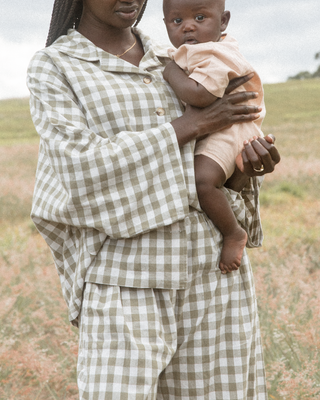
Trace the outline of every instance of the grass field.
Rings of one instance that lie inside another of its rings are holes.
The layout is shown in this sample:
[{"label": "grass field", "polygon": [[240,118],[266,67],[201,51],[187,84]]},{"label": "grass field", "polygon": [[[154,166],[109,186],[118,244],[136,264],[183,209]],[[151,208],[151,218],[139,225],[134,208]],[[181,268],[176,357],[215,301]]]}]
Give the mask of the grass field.
[{"label": "grass field", "polygon": [[[266,177],[261,195],[261,212],[263,221],[265,240],[262,248],[249,250],[254,272],[259,306],[270,399],[285,400],[304,400],[320,398],[320,194],[320,80],[307,81],[292,81],[282,84],[266,85],[265,90],[268,114],[264,124],[264,133],[274,133],[283,159],[274,173]],[[76,376],[77,330],[69,325],[65,305],[61,295],[59,281],[48,249],[30,221],[29,216],[37,157],[38,139],[29,116],[27,99],[0,101],[0,334],[0,400],[77,400]]]}]

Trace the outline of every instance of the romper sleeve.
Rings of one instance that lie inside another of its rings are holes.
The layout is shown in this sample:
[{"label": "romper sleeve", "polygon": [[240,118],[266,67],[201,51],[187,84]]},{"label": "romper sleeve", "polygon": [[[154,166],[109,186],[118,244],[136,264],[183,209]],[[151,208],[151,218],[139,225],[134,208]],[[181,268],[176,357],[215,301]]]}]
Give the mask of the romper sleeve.
[{"label": "romper sleeve", "polygon": [[231,39],[229,40],[226,39],[221,42],[214,42],[202,43],[194,45],[182,45],[176,50],[172,56],[177,64],[184,70],[188,72],[189,78],[194,80],[206,88],[213,95],[219,97],[223,97],[226,88],[232,79],[246,75],[254,69],[251,66],[239,51],[238,46],[236,41]]},{"label": "romper sleeve", "polygon": [[69,226],[92,229],[114,238],[128,238],[168,225],[183,219],[189,213],[188,197],[180,151],[172,125],[168,123],[141,132],[123,131],[107,138],[98,135],[88,128],[85,114],[78,102],[71,83],[65,79],[46,52],[38,52],[29,65],[27,83],[31,94],[30,101],[32,119],[40,138],[39,157],[31,218],[35,221],[45,221],[56,226]]}]

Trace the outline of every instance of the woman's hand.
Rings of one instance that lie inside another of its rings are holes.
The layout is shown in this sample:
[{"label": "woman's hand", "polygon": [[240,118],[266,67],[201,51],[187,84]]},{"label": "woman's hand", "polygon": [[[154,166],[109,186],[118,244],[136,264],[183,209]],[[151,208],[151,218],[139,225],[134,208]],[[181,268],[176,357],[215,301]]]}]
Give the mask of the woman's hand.
[{"label": "woman's hand", "polygon": [[280,162],[280,155],[278,151],[274,145],[275,139],[274,135],[268,135],[263,138],[261,137],[256,137],[249,141],[244,142],[244,148],[241,155],[243,166],[240,170],[246,175],[250,177],[255,176],[260,176],[269,173],[273,172],[276,164]]},{"label": "woman's hand", "polygon": [[253,72],[243,77],[235,78],[229,82],[228,86],[225,91],[226,94],[229,94],[240,86],[244,84],[254,77],[254,73]]},{"label": "woman's hand", "polygon": [[236,161],[236,168],[232,176],[226,181],[225,186],[235,191],[240,192],[247,183],[250,177],[257,176],[261,176],[267,173],[273,172],[276,164],[280,162],[280,154],[274,145],[275,139],[274,135],[269,135],[262,138],[253,138],[252,140],[244,142],[244,148],[237,158]]},{"label": "woman's hand", "polygon": [[[222,130],[231,126],[235,123],[252,121],[259,118],[260,107],[246,104],[249,100],[256,98],[258,94],[254,92],[241,92],[233,94],[225,94],[222,98],[217,100],[210,106],[200,109],[195,107],[187,106],[183,116],[171,122],[175,130],[179,145],[182,146],[190,141],[194,139],[200,139],[212,133]],[[226,93],[228,93],[252,78],[254,74],[250,74],[244,77],[238,78],[230,82]]]}]

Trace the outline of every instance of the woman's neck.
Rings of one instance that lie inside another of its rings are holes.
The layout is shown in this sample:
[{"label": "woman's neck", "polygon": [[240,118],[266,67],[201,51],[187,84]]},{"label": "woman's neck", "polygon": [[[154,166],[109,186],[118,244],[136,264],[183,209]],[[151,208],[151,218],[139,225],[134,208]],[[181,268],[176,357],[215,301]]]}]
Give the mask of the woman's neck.
[{"label": "woman's neck", "polygon": [[82,18],[79,25],[78,30],[80,33],[96,45],[96,46],[101,48],[108,52],[117,54],[121,52],[122,48],[126,48],[131,43],[133,43],[134,37],[132,31],[130,27],[123,29],[114,28],[110,26],[105,26],[95,21],[87,21],[86,19]]},{"label": "woman's neck", "polygon": [[120,58],[133,64],[138,66],[144,54],[143,47],[140,39],[133,34],[131,27],[120,29],[109,27],[104,27],[97,24],[88,24],[84,21],[80,21],[78,31],[98,47],[111,54],[116,55],[120,55]]}]

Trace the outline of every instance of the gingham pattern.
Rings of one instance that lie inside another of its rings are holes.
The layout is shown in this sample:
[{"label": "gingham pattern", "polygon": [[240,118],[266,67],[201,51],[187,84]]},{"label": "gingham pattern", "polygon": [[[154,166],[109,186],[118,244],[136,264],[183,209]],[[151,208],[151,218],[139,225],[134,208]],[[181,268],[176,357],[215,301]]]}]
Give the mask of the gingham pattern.
[{"label": "gingham pattern", "polygon": [[[203,215],[193,212],[185,219],[188,241],[188,280],[187,289],[181,290],[137,289],[87,283],[85,290],[80,322],[80,347],[78,367],[78,382],[81,400],[185,400],[189,399],[218,400],[267,400],[257,308],[251,269],[246,253],[239,271],[223,276],[216,265],[222,238],[220,234],[214,227],[209,231],[199,231],[198,226],[202,225]],[[208,243],[217,251],[213,260],[207,251]]]},{"label": "gingham pattern", "polygon": [[[180,150],[170,121],[182,115],[182,107],[172,90],[162,77],[162,71],[166,62],[167,49],[151,45],[150,39],[137,30],[146,52],[138,68],[99,49],[75,30],[70,30],[67,36],[62,36],[51,46],[37,53],[31,61],[28,72],[28,83],[32,117],[40,138],[39,158],[32,210],[33,221],[51,248],[61,281],[63,293],[69,308],[69,318],[75,325],[81,306],[84,281],[143,288],[183,289],[187,281],[187,238],[184,220],[190,209],[200,211],[194,181],[193,151],[195,143],[189,143]],[[230,191],[225,190],[239,221],[245,226],[254,245],[260,245],[262,237],[258,208],[258,183],[254,178],[243,193],[243,197]],[[204,217],[198,228],[201,233],[211,225]],[[211,255],[214,251],[207,244],[206,249]]]}]

